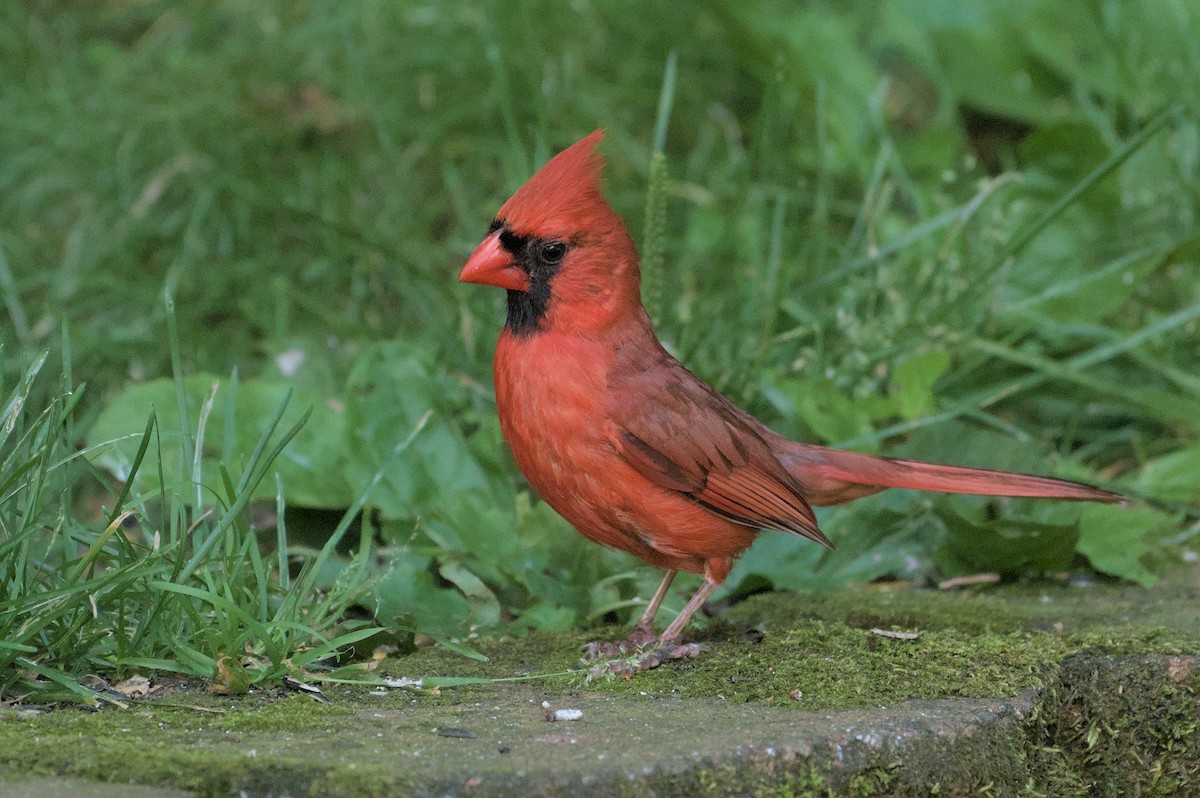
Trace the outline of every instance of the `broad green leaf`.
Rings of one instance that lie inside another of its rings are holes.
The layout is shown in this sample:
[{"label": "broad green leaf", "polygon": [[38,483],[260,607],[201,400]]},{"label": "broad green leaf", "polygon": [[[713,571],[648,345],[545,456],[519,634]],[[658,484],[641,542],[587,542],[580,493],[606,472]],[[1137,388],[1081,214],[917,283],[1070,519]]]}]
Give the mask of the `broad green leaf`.
[{"label": "broad green leaf", "polygon": [[1136,493],[1167,501],[1190,502],[1200,501],[1200,446],[1194,446],[1153,459],[1144,465],[1134,483],[1134,489]]},{"label": "broad green leaf", "polygon": [[375,602],[374,612],[381,625],[389,626],[406,617],[415,618],[417,627],[437,634],[455,635],[470,627],[472,620],[472,608],[460,591],[440,586],[434,576],[435,561],[432,557],[401,548],[384,553],[391,557],[386,572],[372,584]]},{"label": "broad green leaf", "polygon": [[1013,435],[982,427],[977,424],[956,420],[921,429],[913,433],[903,444],[889,451],[891,455],[930,462],[1053,475],[1051,454],[1044,444],[1021,439]]},{"label": "broad green leaf", "polygon": [[1026,42],[1034,55],[1079,85],[1078,89],[1111,102],[1123,102],[1142,113],[1182,98],[1196,100],[1196,87],[1179,80],[1181,65],[1189,62],[1195,68],[1196,6],[1187,3],[1169,4],[1156,8],[1156,13],[1145,13],[1146,8],[1137,4],[1114,4],[1106,6],[1055,1],[1037,3],[1026,29]]},{"label": "broad green leaf", "polygon": [[950,355],[943,350],[932,350],[911,356],[893,369],[891,377],[892,388],[891,394],[900,416],[906,419],[920,418],[937,410],[936,401],[933,392],[933,385],[950,365]]},{"label": "broad green leaf", "polygon": [[[351,488],[344,478],[347,454],[343,441],[344,414],[329,403],[311,394],[294,393],[278,428],[284,431],[311,406],[313,415],[274,463],[274,469],[282,476],[289,501],[299,507],[345,508],[352,500]],[[151,410],[158,415],[157,435],[161,436],[163,457],[162,470],[169,490],[180,490],[183,496],[195,495],[178,482],[181,472],[180,423],[173,380],[161,379],[126,388],[101,413],[88,435],[88,447],[97,447],[94,462],[123,480],[128,476]],[[195,433],[200,407],[216,385],[218,391],[207,423],[203,451],[202,478],[211,492],[223,496],[217,464],[226,441],[231,447],[226,465],[239,478],[240,459],[248,456],[291,388],[286,384],[251,380],[238,383],[232,418],[228,418],[227,380],[208,373],[186,377],[183,385],[191,416],[188,426]],[[152,443],[138,472],[135,488],[143,493],[158,489],[158,447]],[[255,494],[260,499],[274,497],[275,480],[264,479]],[[232,440],[223,441],[226,428],[232,430]]]},{"label": "broad green leaf", "polygon": [[1060,87],[1057,78],[1031,57],[1021,44],[1019,34],[1013,27],[1021,22],[985,3],[984,23],[978,26],[942,26],[928,31],[944,82],[958,99],[986,111],[1012,118],[1031,121],[1049,121],[1061,115],[1062,107],[1053,100]]},{"label": "broad green leaf", "polygon": [[547,631],[565,631],[575,627],[580,623],[580,618],[576,612],[569,608],[545,602],[539,602],[521,611],[518,622],[530,628]]},{"label": "broad green leaf", "polygon": [[918,578],[931,568],[925,551],[939,541],[944,533],[940,525],[916,511],[915,505],[901,493],[829,512],[821,511],[821,525],[837,546],[833,551],[791,534],[769,531],[761,533],[752,547],[739,559],[726,584],[725,590],[734,594],[762,588],[827,590],[853,583],[866,583],[883,577]]},{"label": "broad green leaf", "polygon": [[[733,35],[733,44],[741,51],[746,63],[774,82],[779,82],[811,92],[816,85],[827,87],[828,125],[844,162],[852,159],[863,128],[869,124],[866,105],[849,101],[853,96],[866,97],[877,88],[879,81],[878,69],[854,43],[856,34],[847,17],[835,14],[820,6],[802,6],[785,2],[751,4],[713,4],[711,8]],[[799,157],[812,158],[812,148],[802,148]]]},{"label": "broad green leaf", "polygon": [[346,445],[353,454],[346,465],[350,481],[356,484],[369,480],[389,455],[396,442],[406,436],[418,419],[431,409],[435,413],[419,437],[412,444],[401,467],[391,469],[372,494],[372,504],[388,518],[410,517],[437,505],[444,496],[466,491],[489,491],[489,483],[455,419],[465,401],[463,388],[442,373],[434,372],[402,342],[372,344],[363,351],[351,373],[345,389],[345,413]]},{"label": "broad green leaf", "polygon": [[1079,550],[1097,570],[1134,581],[1146,587],[1153,585],[1157,578],[1140,560],[1151,549],[1150,534],[1171,524],[1173,520],[1171,516],[1155,509],[1142,507],[1123,507],[1108,505],[1093,505],[1081,511]]},{"label": "broad green leaf", "polygon": [[949,574],[991,571],[1009,574],[1034,573],[1066,570],[1071,566],[1080,532],[1078,524],[1048,524],[1022,519],[998,518],[984,520],[968,517],[955,509],[943,516],[946,523],[947,535],[938,559],[942,572]]},{"label": "broad green leaf", "polygon": [[433,639],[435,643],[457,654],[476,661],[485,662],[490,661],[487,656],[463,644],[454,641],[441,635],[433,634],[426,630],[403,626],[397,627],[409,632],[424,634]]},{"label": "broad green leaf", "polygon": [[887,396],[850,397],[827,380],[803,378],[795,379],[780,378],[766,382],[764,393],[784,416],[796,418],[817,437],[826,442],[846,440],[862,436],[872,431],[876,420],[889,418],[896,414],[896,404]]},{"label": "broad green leaf", "polygon": [[471,605],[473,618],[477,624],[487,627],[495,626],[501,619],[500,605],[494,592],[475,574],[468,569],[465,564],[455,561],[443,562],[439,570],[440,575],[459,589]]},{"label": "broad green leaf", "polygon": [[[1066,323],[1098,323],[1122,307],[1144,282],[1155,273],[1162,261],[1159,257],[1147,256],[1138,260],[1125,262],[1118,269],[1084,264],[1067,256],[1063,250],[1040,245],[1035,241],[1026,255],[1021,258],[1021,266],[1014,270],[1010,296],[1012,305],[1029,318],[1035,327],[1047,327],[1040,319],[1047,316],[1056,321]],[[1057,241],[1064,247],[1080,246],[1078,235],[1079,225],[1073,225],[1074,233],[1068,235],[1065,227],[1043,233],[1053,238],[1056,231],[1064,234]]]}]

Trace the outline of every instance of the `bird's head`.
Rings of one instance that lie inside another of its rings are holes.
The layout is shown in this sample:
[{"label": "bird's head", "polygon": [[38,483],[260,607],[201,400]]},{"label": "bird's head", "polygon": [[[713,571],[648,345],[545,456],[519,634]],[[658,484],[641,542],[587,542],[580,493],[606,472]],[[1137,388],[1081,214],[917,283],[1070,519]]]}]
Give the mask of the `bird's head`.
[{"label": "bird's head", "polygon": [[508,289],[508,330],[515,335],[530,335],[547,329],[591,335],[604,329],[624,313],[640,310],[637,252],[621,220],[602,196],[600,177],[604,162],[595,149],[604,133],[598,130],[556,155],[503,204],[482,243],[474,250],[458,277],[463,282],[491,285]]}]

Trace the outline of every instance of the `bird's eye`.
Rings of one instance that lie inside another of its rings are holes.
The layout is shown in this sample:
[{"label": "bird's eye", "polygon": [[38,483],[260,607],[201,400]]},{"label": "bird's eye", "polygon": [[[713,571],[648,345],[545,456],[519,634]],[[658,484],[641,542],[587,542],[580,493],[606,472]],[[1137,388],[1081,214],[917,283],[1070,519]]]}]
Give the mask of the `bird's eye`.
[{"label": "bird's eye", "polygon": [[567,247],[563,242],[557,241],[552,241],[542,244],[540,252],[540,256],[543,262],[550,264],[556,264],[560,262],[565,255]]}]

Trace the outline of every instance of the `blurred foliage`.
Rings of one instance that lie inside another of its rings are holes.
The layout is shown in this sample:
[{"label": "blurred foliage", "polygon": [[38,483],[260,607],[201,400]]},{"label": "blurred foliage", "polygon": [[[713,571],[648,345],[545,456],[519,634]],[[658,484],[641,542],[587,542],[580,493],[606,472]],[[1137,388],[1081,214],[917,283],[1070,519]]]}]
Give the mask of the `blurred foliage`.
[{"label": "blurred foliage", "polygon": [[[382,562],[372,597],[383,623],[410,614],[426,627],[451,632],[513,619],[532,627],[563,627],[626,609],[657,577],[627,557],[586,544],[527,491],[502,445],[491,397],[490,355],[503,315],[500,293],[455,285],[454,275],[503,199],[556,150],[598,127],[607,127],[608,196],[640,241],[640,220],[651,219],[664,270],[655,276],[658,332],[684,363],[780,432],[797,438],[944,462],[1030,470],[1103,483],[1148,500],[1136,509],[893,493],[821,513],[836,552],[766,533],[729,580],[733,591],[994,570],[1011,575],[1085,567],[1145,582],[1197,538],[1200,488],[1200,268],[1200,13],[1183,1],[1156,3],[957,0],[823,3],[689,3],[155,2],[33,0],[0,8],[0,59],[11,66],[0,103],[0,276],[10,379],[37,350],[71,351],[69,380],[91,385],[75,415],[91,446],[122,437],[98,461],[120,475],[150,409],[179,415],[165,338],[164,285],[175,293],[190,412],[220,383],[209,425],[213,460],[234,464],[287,385],[315,415],[279,463],[287,497],[296,507],[345,508],[423,412],[434,411],[428,427],[370,495]],[[659,194],[645,207],[664,64],[677,54]],[[681,579],[666,609],[677,608],[691,583]]]}]

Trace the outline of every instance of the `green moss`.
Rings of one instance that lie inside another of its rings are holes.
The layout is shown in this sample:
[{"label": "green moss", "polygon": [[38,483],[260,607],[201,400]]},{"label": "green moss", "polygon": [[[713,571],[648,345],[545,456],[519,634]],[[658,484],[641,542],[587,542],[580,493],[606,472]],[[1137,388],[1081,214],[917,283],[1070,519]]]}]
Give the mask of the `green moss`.
[{"label": "green moss", "polygon": [[301,731],[328,725],[332,719],[355,715],[351,707],[336,704],[320,703],[305,695],[296,694],[285,698],[241,711],[220,716],[217,722],[222,728],[238,731]]},{"label": "green moss", "polygon": [[807,768],[803,766],[788,772],[782,779],[780,783],[767,787],[761,787],[754,792],[755,798],[822,798],[829,795],[828,785],[823,775],[809,762]]},{"label": "green moss", "polygon": [[[793,631],[767,635],[761,643],[721,643],[703,657],[641,674],[631,681],[613,680],[593,685],[600,690],[666,692],[688,698],[717,697],[732,701],[759,701],[794,704],[807,709],[831,709],[896,703],[908,699],[953,696],[983,697],[1015,694],[1040,686],[1046,662],[1061,657],[1066,649],[1063,639],[1045,634],[1007,634],[973,635],[949,631],[928,631],[916,640],[893,640],[835,622],[812,621]],[[798,702],[792,696],[797,689],[802,695]]]},{"label": "green moss", "polygon": [[467,676],[489,678],[507,678],[582,669],[579,658],[581,647],[595,635],[577,631],[557,633],[533,633],[517,638],[505,636],[487,637],[471,641],[471,648],[486,657],[486,662],[470,659],[447,649],[437,646],[421,649],[414,653],[385,663],[384,671],[391,674],[413,678],[425,675]]},{"label": "green moss", "polygon": [[875,796],[886,795],[893,782],[892,774],[888,769],[880,768],[874,768],[866,772],[858,775],[851,779],[849,785],[849,795],[853,798],[871,798]]},{"label": "green moss", "polygon": [[756,798],[827,798],[834,795],[833,789],[819,768],[810,761],[779,772],[735,766],[730,764],[714,767],[700,767],[686,778],[656,779],[650,785],[656,795],[703,796],[723,796],[752,795]]},{"label": "green moss", "polygon": [[1044,693],[1044,706],[1031,724],[1031,739],[1041,752],[1050,749],[1061,752],[1062,761],[1098,794],[1183,795],[1200,777],[1200,716],[1197,712],[1200,678],[1195,659],[1134,656],[1117,657],[1084,653],[1067,658],[1062,665],[1060,681]]},{"label": "green moss", "polygon": [[95,780],[162,785],[193,791],[202,796],[224,796],[230,793],[352,796],[380,794],[377,784],[397,781],[394,777],[382,780],[357,764],[343,773],[336,766],[338,789],[323,783],[331,776],[330,762],[292,745],[294,735],[325,740],[358,727],[353,706],[317,703],[305,695],[260,691],[234,699],[191,692],[185,689],[163,701],[137,701],[127,710],[109,708],[98,712],[64,709],[25,719],[11,713],[0,713],[0,771],[10,775],[71,775]]},{"label": "green moss", "polygon": [[[1182,795],[1200,776],[1197,660],[1173,655],[1200,652],[1193,596],[1175,596],[1173,617],[1158,591],[1077,591],[1046,594],[1043,586],[1019,586],[970,596],[920,591],[852,591],[828,597],[773,595],[749,600],[693,636],[714,649],[698,659],[672,662],[631,679],[588,680],[577,653],[587,639],[624,634],[618,629],[471,641],[489,660],[481,663],[436,647],[387,662],[390,675],[525,679],[419,693],[329,686],[330,705],[272,689],[230,699],[180,688],[163,702],[135,702],[129,711],[55,711],[28,720],[0,711],[0,773],[57,774],[171,786],[209,795],[268,793],[381,796],[464,791],[467,779],[479,777],[475,795],[714,795],[754,795],[784,798],[927,796],[933,787],[948,795],[1086,796],[1111,794]],[[539,705],[582,706],[586,719],[578,724],[547,724]],[[921,632],[915,641],[880,637],[869,629],[894,627]],[[1123,622],[1134,606],[1145,606],[1158,627]],[[444,728],[466,729],[473,737],[440,737]],[[892,729],[868,740],[861,729]]]}]

